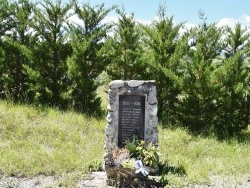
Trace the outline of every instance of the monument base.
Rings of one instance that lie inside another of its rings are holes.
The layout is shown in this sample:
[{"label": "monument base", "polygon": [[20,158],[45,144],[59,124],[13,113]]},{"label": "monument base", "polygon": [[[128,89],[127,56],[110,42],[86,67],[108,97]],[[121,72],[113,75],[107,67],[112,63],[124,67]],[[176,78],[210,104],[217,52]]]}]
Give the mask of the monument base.
[{"label": "monument base", "polygon": [[115,166],[105,165],[105,169],[107,178],[107,185],[111,186],[122,187],[141,187],[139,186],[148,187],[161,187],[161,185],[159,181],[160,180],[160,176],[157,176],[157,169],[152,169],[150,172],[149,170],[150,175],[146,176],[143,176],[142,173],[135,173],[136,169],[129,168],[125,168],[120,166]]}]

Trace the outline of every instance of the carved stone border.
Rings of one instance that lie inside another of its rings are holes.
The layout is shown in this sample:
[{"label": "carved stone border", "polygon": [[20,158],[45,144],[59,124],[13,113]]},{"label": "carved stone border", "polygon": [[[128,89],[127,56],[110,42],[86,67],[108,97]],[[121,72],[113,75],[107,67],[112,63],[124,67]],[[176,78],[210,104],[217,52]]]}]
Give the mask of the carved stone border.
[{"label": "carved stone border", "polygon": [[132,80],[128,81],[119,80],[115,80],[110,82],[109,86],[108,99],[108,114],[106,119],[107,121],[105,133],[105,143],[104,147],[105,151],[104,157],[105,165],[112,164],[112,157],[113,153],[118,147],[118,125],[119,99],[119,95],[136,95],[145,96],[145,126],[144,139],[147,143],[151,143],[154,145],[158,145],[158,134],[157,127],[158,123],[157,112],[157,107],[156,88],[155,81]]}]

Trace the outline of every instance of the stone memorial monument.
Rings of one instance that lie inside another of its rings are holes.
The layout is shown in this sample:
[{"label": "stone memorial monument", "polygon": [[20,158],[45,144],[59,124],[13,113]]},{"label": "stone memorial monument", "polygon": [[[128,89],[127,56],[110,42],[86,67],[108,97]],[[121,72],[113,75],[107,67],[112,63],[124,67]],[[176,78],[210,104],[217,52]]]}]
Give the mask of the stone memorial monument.
[{"label": "stone memorial monument", "polygon": [[105,133],[105,153],[104,155],[105,165],[113,165],[113,155],[114,151],[125,146],[128,141],[132,141],[135,136],[139,140],[144,140],[146,144],[151,143],[156,146],[158,145],[158,137],[157,126],[158,122],[157,113],[157,107],[156,88],[155,81],[132,80],[128,81],[119,80],[115,80],[109,83],[108,100],[108,114],[106,119],[107,123]]}]

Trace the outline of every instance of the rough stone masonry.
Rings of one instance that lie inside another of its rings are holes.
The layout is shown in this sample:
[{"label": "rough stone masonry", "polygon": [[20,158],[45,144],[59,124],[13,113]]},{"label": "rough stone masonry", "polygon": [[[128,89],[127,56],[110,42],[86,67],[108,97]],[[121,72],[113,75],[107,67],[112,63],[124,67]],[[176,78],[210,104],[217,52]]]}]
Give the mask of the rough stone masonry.
[{"label": "rough stone masonry", "polygon": [[116,149],[125,145],[126,141],[132,141],[134,135],[141,140],[143,140],[147,143],[151,143],[156,146],[158,145],[158,134],[157,127],[158,123],[157,112],[157,107],[156,88],[155,81],[132,80],[128,81],[119,80],[115,80],[109,83],[108,100],[108,114],[106,118],[107,122],[105,134],[106,134],[105,145],[105,153],[104,155],[105,165],[111,164],[112,154]]}]

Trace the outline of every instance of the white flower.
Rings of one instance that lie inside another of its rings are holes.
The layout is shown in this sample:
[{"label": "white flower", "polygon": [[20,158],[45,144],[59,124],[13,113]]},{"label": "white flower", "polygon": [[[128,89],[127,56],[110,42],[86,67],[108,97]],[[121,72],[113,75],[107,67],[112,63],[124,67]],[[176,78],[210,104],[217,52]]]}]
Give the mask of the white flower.
[{"label": "white flower", "polygon": [[147,176],[149,173],[143,165],[142,161],[141,160],[137,160],[135,163],[137,168],[139,168],[134,172],[137,174],[141,172],[144,176]]}]

